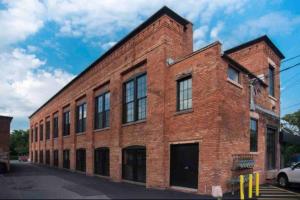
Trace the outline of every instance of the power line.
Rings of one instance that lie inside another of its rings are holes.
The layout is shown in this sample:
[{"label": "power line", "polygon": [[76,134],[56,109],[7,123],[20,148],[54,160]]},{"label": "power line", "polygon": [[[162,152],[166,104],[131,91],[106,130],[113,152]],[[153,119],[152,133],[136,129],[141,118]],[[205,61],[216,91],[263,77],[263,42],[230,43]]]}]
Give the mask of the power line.
[{"label": "power line", "polygon": [[299,55],[297,55],[293,57],[286,59],[280,62],[282,63],[292,60],[296,58],[300,57],[300,53]]},{"label": "power line", "polygon": [[294,107],[300,105],[300,102],[295,104],[282,108],[282,110]]}]

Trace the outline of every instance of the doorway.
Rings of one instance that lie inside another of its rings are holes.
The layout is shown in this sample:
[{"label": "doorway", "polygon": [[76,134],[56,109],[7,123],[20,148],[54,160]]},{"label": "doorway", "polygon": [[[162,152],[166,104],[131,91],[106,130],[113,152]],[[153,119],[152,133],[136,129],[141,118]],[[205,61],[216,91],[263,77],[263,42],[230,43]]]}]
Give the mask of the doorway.
[{"label": "doorway", "polygon": [[142,146],[131,146],[124,149],[123,148],[122,155],[122,178],[128,180],[145,183],[146,181],[146,148]]},{"label": "doorway", "polygon": [[197,143],[192,143],[190,144],[172,144],[171,146],[170,165],[170,185],[191,188],[198,188],[198,169],[199,163],[198,165],[199,157],[199,144]]}]

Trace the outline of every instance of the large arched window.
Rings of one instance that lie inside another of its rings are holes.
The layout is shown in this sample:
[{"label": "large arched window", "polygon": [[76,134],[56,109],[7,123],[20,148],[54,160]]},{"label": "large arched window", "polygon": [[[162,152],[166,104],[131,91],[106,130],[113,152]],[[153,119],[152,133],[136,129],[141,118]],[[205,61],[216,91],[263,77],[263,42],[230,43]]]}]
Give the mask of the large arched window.
[{"label": "large arched window", "polygon": [[77,149],[76,152],[76,170],[84,172],[86,171],[86,150],[84,149]]},{"label": "large arched window", "polygon": [[97,174],[105,176],[109,176],[109,161],[110,163],[109,154],[109,148],[105,147],[103,147],[95,149],[94,156],[94,173]]},{"label": "large arched window", "polygon": [[122,154],[122,175],[123,179],[139,182],[145,182],[146,180],[146,148],[143,146],[130,146],[128,147],[123,149]]}]

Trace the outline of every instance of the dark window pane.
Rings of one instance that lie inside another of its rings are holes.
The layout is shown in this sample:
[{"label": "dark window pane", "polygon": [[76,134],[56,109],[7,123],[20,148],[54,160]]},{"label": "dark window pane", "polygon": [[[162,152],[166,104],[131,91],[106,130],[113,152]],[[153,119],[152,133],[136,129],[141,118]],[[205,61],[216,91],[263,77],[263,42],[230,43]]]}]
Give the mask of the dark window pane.
[{"label": "dark window pane", "polygon": [[145,119],[146,117],[146,98],[145,98],[138,100],[138,120]]},{"label": "dark window pane", "polygon": [[137,85],[138,89],[137,92],[137,98],[141,98],[146,96],[147,87],[146,82],[146,77],[145,75],[140,77],[137,80]]},{"label": "dark window pane", "polygon": [[43,124],[40,124],[40,141],[44,140],[43,139]]},{"label": "dark window pane", "polygon": [[132,102],[130,103],[129,103],[126,105],[127,107],[126,111],[127,109],[127,119],[126,117],[127,121],[127,122],[131,122],[134,121],[134,103]]},{"label": "dark window pane", "polygon": [[86,125],[87,109],[87,104],[85,103],[83,104],[82,104],[78,106],[77,105],[76,120],[76,131],[77,133],[84,132],[86,129]]},{"label": "dark window pane", "polygon": [[268,128],[267,131],[267,144],[266,148],[267,153],[266,157],[267,161],[267,169],[270,170],[275,169],[276,167],[276,130],[274,129]]},{"label": "dark window pane", "polygon": [[130,102],[134,100],[134,81],[131,81],[127,83],[126,86],[126,96],[125,94],[126,103]]},{"label": "dark window pane", "polygon": [[268,74],[269,78],[269,93],[271,96],[275,96],[274,83],[274,69],[271,65],[269,68],[269,76]]},{"label": "dark window pane", "polygon": [[233,81],[239,83],[239,71],[231,67],[228,67],[228,78]]},{"label": "dark window pane", "polygon": [[182,110],[191,109],[192,107],[192,78],[190,77],[188,78],[184,78],[186,79],[179,80],[178,85],[179,88],[178,89],[179,94],[178,95],[178,110]]},{"label": "dark window pane", "polygon": [[257,149],[258,139],[258,129],[257,120],[253,119],[250,119],[250,151],[253,152],[257,152],[258,148]]}]

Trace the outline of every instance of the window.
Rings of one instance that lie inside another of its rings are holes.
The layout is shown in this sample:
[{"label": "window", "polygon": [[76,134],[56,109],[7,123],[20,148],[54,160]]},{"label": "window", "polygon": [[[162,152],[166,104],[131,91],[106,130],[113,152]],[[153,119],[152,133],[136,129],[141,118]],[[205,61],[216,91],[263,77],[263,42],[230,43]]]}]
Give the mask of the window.
[{"label": "window", "polygon": [[145,73],[144,75],[138,76],[129,81],[124,84],[124,98],[123,103],[124,101],[123,110],[124,108],[123,117],[123,122],[126,123],[141,120],[146,119],[147,108],[147,77]]},{"label": "window", "polygon": [[50,165],[50,150],[46,150],[46,164],[49,165]]},{"label": "window", "polygon": [[87,110],[87,105],[88,104],[84,103],[82,104],[78,106],[77,105],[76,118],[76,132],[78,133],[85,132],[86,128],[86,124]]},{"label": "window", "polygon": [[234,68],[230,66],[228,68],[228,72],[227,72],[228,74],[228,78],[233,81],[237,83],[240,83],[239,75],[239,71]]},{"label": "window", "polygon": [[258,148],[258,124],[257,120],[253,119],[250,119],[250,152],[257,152]]},{"label": "window", "polygon": [[50,139],[50,121],[47,121],[46,124],[46,138],[47,140]]},{"label": "window", "polygon": [[94,168],[95,174],[101,174],[99,175],[109,176],[109,148],[102,147],[104,148],[99,148],[95,149],[94,160]]},{"label": "window", "polygon": [[76,152],[76,170],[85,172],[86,170],[86,150],[84,149],[77,149]]},{"label": "window", "polygon": [[54,116],[53,121],[53,138],[57,138],[58,136],[58,116]]},{"label": "window", "polygon": [[63,113],[63,136],[69,135],[70,133],[70,111],[67,111]]},{"label": "window", "polygon": [[31,130],[31,143],[33,143],[34,131],[32,127]]},{"label": "window", "polygon": [[37,163],[38,161],[38,151],[36,150],[34,154],[35,154],[34,157],[34,162]]},{"label": "window", "polygon": [[70,151],[68,150],[64,150],[63,153],[63,168],[69,169],[70,167]]},{"label": "window", "polygon": [[269,94],[274,97],[275,96],[275,92],[274,87],[275,89],[274,84],[275,86],[274,73],[274,69],[270,64],[269,69],[269,76],[268,74],[269,78]]},{"label": "window", "polygon": [[54,150],[53,153],[53,166],[58,167],[59,159],[58,150]]},{"label": "window", "polygon": [[107,127],[109,127],[110,119],[110,93],[108,92],[95,98],[95,129],[99,129]]},{"label": "window", "polygon": [[43,151],[41,150],[40,149],[39,156],[39,163],[42,164],[44,163],[43,155]]},{"label": "window", "polygon": [[36,126],[35,129],[35,142],[39,141],[38,140],[38,126]]},{"label": "window", "polygon": [[44,140],[43,139],[43,124],[40,124],[40,141]]},{"label": "window", "polygon": [[177,81],[177,109],[178,111],[187,110],[192,108],[192,78],[193,77],[189,76],[187,77],[186,77]]}]

